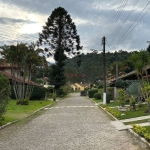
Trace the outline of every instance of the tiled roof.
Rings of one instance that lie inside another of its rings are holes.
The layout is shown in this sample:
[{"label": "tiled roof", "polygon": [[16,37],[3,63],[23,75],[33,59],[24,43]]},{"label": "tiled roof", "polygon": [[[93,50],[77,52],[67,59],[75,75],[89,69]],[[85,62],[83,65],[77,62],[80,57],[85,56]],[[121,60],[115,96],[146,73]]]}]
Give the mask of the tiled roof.
[{"label": "tiled roof", "polygon": [[[23,82],[23,80],[18,78],[11,74],[7,72],[1,71],[0,72],[0,73],[7,77],[8,78],[17,82]],[[28,82],[26,79],[25,82],[27,84],[38,86],[39,86],[41,85],[34,83],[36,82],[30,81]]]}]

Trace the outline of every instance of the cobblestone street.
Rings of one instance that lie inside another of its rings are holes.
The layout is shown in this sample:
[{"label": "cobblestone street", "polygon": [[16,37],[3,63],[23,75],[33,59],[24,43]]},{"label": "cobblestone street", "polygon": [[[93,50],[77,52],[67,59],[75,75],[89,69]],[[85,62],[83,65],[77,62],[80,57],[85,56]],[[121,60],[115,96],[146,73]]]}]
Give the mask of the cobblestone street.
[{"label": "cobblestone street", "polygon": [[79,93],[74,93],[69,97],[63,100],[58,102],[54,107],[48,108],[40,115],[27,122],[23,124],[14,124],[1,130],[0,131],[0,150],[146,150],[150,149],[146,147],[146,145],[136,138],[131,134],[127,131],[118,131],[111,125],[111,121],[105,113],[99,108],[90,100],[84,96],[80,96]]}]

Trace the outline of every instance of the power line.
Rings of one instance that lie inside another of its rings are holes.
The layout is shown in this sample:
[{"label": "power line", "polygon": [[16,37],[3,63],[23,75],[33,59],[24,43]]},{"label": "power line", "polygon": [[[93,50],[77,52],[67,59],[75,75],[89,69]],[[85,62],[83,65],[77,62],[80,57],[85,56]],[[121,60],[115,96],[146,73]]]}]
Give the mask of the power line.
[{"label": "power line", "polygon": [[[12,29],[2,28],[4,27],[0,28],[0,30],[1,34],[2,34],[6,33],[6,35],[8,31],[11,33],[13,33],[16,37],[17,35],[19,39],[20,38],[23,36],[30,37],[28,36],[38,39],[36,38],[39,38],[34,35],[30,34],[29,35],[25,34],[21,34],[17,32],[16,32]],[[11,34],[11,35],[12,35],[13,34]],[[10,36],[10,35],[9,34],[9,36]]]},{"label": "power line", "polygon": [[117,14],[115,15],[113,20],[115,21],[112,21],[112,22],[109,28],[107,33],[106,34],[107,38],[111,33],[118,20],[122,13],[122,12],[128,1],[128,0],[123,1],[125,0],[123,0],[121,4],[120,3],[120,8],[117,9],[119,10],[115,13]]},{"label": "power line", "polygon": [[[135,20],[127,31],[127,32],[125,32],[125,34],[122,37],[125,37],[121,39],[112,49],[116,48],[126,38],[127,35],[133,31],[134,28],[139,24],[140,21],[144,18],[145,15],[148,13],[148,11],[150,10],[150,8],[145,12],[144,15],[139,19],[138,22],[134,25],[135,22],[140,16],[146,8],[149,5],[150,1],[146,5],[143,9],[137,18]],[[131,30],[130,29],[133,26],[133,28]],[[134,26],[133,25],[134,25]],[[130,31],[129,30],[130,30]],[[129,32],[128,32],[129,31]]]},{"label": "power line", "polygon": [[114,15],[112,20],[108,27],[108,32],[107,30],[106,36],[108,34],[110,29],[115,22],[116,17],[118,13],[123,1],[125,0],[122,0],[122,2],[120,2],[120,4],[117,9],[117,10]]},{"label": "power line", "polygon": [[119,34],[125,23],[131,14],[136,5],[137,5],[138,1],[139,0],[137,0],[132,8],[126,18],[124,22],[120,28],[121,29],[117,30],[117,32],[114,37],[112,41],[111,39],[110,46],[112,42],[113,44],[113,42],[117,36]]}]

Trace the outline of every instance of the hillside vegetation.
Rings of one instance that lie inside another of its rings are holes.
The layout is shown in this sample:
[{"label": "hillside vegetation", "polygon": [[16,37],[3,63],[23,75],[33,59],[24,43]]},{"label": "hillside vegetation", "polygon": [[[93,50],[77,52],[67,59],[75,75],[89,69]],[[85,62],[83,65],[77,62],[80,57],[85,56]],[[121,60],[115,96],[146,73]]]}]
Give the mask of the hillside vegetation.
[{"label": "hillside vegetation", "polygon": [[[99,80],[102,80],[103,78],[103,53],[98,54],[96,53],[89,53],[87,54],[81,54],[81,57],[77,56],[71,59],[68,59],[66,62],[65,71],[66,73],[75,74],[85,74],[85,77],[70,77],[67,79],[71,82],[78,82],[93,83]],[[113,53],[107,52],[106,55],[107,75],[114,75],[115,73],[115,65],[116,63],[114,62],[118,61],[119,67],[119,72],[122,72],[121,68],[123,69],[124,67],[124,73],[127,73],[133,70],[133,68],[130,64],[130,62],[128,59],[132,53],[138,53],[136,52],[129,52],[121,50],[118,52]],[[78,67],[78,63],[80,62],[80,64]]]}]

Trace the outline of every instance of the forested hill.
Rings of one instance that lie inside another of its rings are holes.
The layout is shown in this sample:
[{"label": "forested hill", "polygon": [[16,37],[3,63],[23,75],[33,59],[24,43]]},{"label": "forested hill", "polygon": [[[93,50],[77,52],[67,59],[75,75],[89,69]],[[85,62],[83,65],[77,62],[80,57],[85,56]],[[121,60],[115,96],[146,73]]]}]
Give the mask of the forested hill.
[{"label": "forested hill", "polygon": [[[72,82],[78,82],[93,83],[98,80],[104,79],[103,78],[103,53],[98,54],[96,53],[90,53],[88,54],[82,54],[81,57],[77,56],[71,59],[68,59],[66,62],[65,71],[66,73],[75,74],[85,74],[85,77],[69,77],[68,80]],[[129,56],[133,53],[136,53],[134,52],[128,53],[130,52],[120,50],[119,52],[111,53],[110,52],[106,53],[107,75],[108,74],[111,67],[115,64],[116,60],[118,60],[119,64],[125,66],[129,66],[123,71],[126,72],[126,73],[132,71],[132,69],[133,69],[128,60]],[[122,66],[121,68],[123,68]],[[111,74],[113,74],[112,72]]]}]

